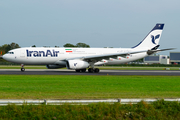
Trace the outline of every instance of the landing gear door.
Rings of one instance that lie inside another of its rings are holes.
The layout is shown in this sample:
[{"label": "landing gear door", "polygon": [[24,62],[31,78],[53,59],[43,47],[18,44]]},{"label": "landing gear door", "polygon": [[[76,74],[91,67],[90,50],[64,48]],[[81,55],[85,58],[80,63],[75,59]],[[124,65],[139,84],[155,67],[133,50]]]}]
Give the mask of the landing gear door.
[{"label": "landing gear door", "polygon": [[25,57],[25,50],[20,50],[20,57]]}]

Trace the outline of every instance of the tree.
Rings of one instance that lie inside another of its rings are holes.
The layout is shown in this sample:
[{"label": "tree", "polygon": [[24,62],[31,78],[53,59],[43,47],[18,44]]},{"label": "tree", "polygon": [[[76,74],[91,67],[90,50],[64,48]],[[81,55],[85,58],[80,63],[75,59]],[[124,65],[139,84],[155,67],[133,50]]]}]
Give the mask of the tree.
[{"label": "tree", "polygon": [[68,43],[63,46],[65,47],[78,47],[85,48],[89,48],[90,46],[84,43],[78,43],[75,45]]},{"label": "tree", "polygon": [[32,45],[34,46],[30,46],[32,47],[36,47],[36,45]]},{"label": "tree", "polygon": [[76,46],[79,47],[86,48],[90,48],[90,46],[84,43],[77,43]]},{"label": "tree", "polygon": [[63,46],[65,47],[77,47],[72,44],[68,43]]},{"label": "tree", "polygon": [[2,51],[2,54],[7,53],[10,49],[11,51],[11,45],[7,44],[3,44],[5,45],[0,46],[0,51]]},{"label": "tree", "polygon": [[10,43],[12,44],[5,44],[1,46],[0,47],[0,52],[1,50],[3,54],[8,52],[8,51],[16,48],[20,48],[20,46],[19,45],[15,43]]},{"label": "tree", "polygon": [[10,49],[11,51],[11,45],[8,44],[6,48],[5,46],[5,53],[7,53]]},{"label": "tree", "polygon": [[13,42],[13,43],[10,44],[11,48],[12,49],[19,48],[21,47],[17,44]]}]

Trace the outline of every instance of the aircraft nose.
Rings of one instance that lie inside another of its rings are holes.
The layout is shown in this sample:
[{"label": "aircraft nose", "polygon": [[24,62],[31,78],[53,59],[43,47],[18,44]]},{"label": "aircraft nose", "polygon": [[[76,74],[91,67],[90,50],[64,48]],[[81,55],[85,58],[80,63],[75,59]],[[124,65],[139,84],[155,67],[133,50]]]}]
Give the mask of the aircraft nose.
[{"label": "aircraft nose", "polygon": [[1,58],[4,59],[6,58],[6,55],[2,55]]},{"label": "aircraft nose", "polygon": [[2,56],[3,59],[11,62],[13,57],[8,55],[9,54],[6,54]]}]

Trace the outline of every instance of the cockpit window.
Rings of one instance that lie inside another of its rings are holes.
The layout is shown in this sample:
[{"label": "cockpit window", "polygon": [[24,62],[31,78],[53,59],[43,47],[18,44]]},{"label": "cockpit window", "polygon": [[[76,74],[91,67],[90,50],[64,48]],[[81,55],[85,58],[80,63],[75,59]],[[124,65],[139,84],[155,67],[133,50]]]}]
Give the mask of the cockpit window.
[{"label": "cockpit window", "polygon": [[14,52],[7,52],[7,54],[14,54]]}]

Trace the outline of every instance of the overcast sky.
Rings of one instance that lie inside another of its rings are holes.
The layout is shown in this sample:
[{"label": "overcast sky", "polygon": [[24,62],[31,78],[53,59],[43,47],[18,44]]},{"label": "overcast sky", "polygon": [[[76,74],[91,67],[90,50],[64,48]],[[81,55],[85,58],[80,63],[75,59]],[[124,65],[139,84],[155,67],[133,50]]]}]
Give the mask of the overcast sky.
[{"label": "overcast sky", "polygon": [[[179,31],[180,23],[180,0],[0,0],[0,45],[7,44],[14,42],[18,44],[22,47],[28,47],[34,45],[39,47],[46,46],[52,46],[50,47],[58,46],[62,47],[64,44],[68,43],[75,44],[80,42],[85,43],[93,47],[117,47],[115,48],[123,47],[127,48],[132,47],[139,43],[157,23],[165,23],[165,25],[160,42],[160,48],[178,48],[173,51],[180,51],[180,42],[179,38],[180,30]],[[169,52],[161,52],[161,54],[165,54],[169,55]]]}]

